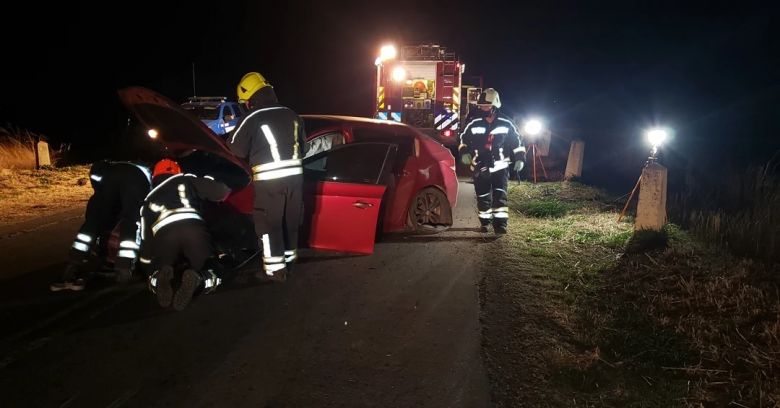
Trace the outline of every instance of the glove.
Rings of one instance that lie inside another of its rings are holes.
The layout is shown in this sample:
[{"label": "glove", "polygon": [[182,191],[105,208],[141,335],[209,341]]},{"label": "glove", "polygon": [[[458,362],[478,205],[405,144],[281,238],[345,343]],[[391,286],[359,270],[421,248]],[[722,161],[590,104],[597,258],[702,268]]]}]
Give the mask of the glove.
[{"label": "glove", "polygon": [[516,161],[514,164],[514,170],[517,174],[518,173],[524,168],[524,162],[522,161]]},{"label": "glove", "polygon": [[469,153],[465,153],[461,155],[461,163],[465,165],[471,165],[472,163],[472,157]]}]

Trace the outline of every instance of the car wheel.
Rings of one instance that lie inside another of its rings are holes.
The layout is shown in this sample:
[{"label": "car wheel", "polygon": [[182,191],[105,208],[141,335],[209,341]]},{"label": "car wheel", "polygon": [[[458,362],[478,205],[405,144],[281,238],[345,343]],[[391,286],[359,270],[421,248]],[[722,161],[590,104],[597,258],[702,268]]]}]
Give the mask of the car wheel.
[{"label": "car wheel", "polygon": [[408,219],[411,230],[417,233],[436,233],[441,232],[449,228],[452,224],[452,212],[448,201],[444,193],[435,188],[429,187],[420,191],[414,198],[410,207]]}]

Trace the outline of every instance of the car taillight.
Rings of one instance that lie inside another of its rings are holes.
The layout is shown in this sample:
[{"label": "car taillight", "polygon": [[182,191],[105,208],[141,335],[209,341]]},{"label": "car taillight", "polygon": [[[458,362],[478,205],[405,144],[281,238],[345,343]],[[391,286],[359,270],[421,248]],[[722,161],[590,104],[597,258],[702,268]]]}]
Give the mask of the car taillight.
[{"label": "car taillight", "polygon": [[450,130],[446,130],[442,132],[442,135],[445,137],[451,137],[452,135],[452,131]]}]

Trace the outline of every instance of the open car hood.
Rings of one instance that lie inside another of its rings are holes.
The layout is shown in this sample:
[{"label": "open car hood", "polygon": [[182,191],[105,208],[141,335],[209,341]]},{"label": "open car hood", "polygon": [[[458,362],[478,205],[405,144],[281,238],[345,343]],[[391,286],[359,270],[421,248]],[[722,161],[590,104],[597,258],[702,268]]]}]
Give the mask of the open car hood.
[{"label": "open car hood", "polygon": [[239,189],[247,185],[251,179],[248,167],[244,162],[233,155],[223,140],[215,134],[199,119],[169,99],[151,90],[141,87],[130,87],[119,91],[120,100],[135,117],[148,129],[154,129],[157,133],[155,140],[165,148],[167,154],[177,159],[185,171],[202,176],[209,175],[226,184],[233,190]]}]

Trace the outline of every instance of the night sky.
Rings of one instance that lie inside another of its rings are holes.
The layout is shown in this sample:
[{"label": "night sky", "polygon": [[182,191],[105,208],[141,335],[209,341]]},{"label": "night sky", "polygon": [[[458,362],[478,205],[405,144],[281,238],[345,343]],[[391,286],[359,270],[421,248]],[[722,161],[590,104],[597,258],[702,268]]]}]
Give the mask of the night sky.
[{"label": "night sky", "polygon": [[[467,74],[479,74],[500,92],[507,113],[514,116],[541,115],[560,141],[576,137],[587,140],[587,174],[616,174],[621,188],[636,177],[646,151],[641,138],[642,129],[657,123],[675,128],[676,138],[665,151],[669,161],[681,166],[721,168],[768,160],[780,144],[780,13],[770,3],[724,2],[475,2],[333,2],[233,2],[116,2],[116,10],[64,3],[51,7],[33,3],[5,11],[1,30],[4,54],[0,84],[0,124],[11,124],[45,134],[55,142],[72,142],[74,146],[99,145],[112,136],[127,118],[117,100],[116,89],[131,85],[146,86],[179,101],[192,94],[192,62],[196,71],[197,94],[235,96],[235,85],[246,71],[259,70],[273,83],[282,102],[301,113],[371,115],[374,92],[374,60],[381,44],[435,42],[456,51],[466,64]],[[32,40],[34,31],[43,40]]]}]

